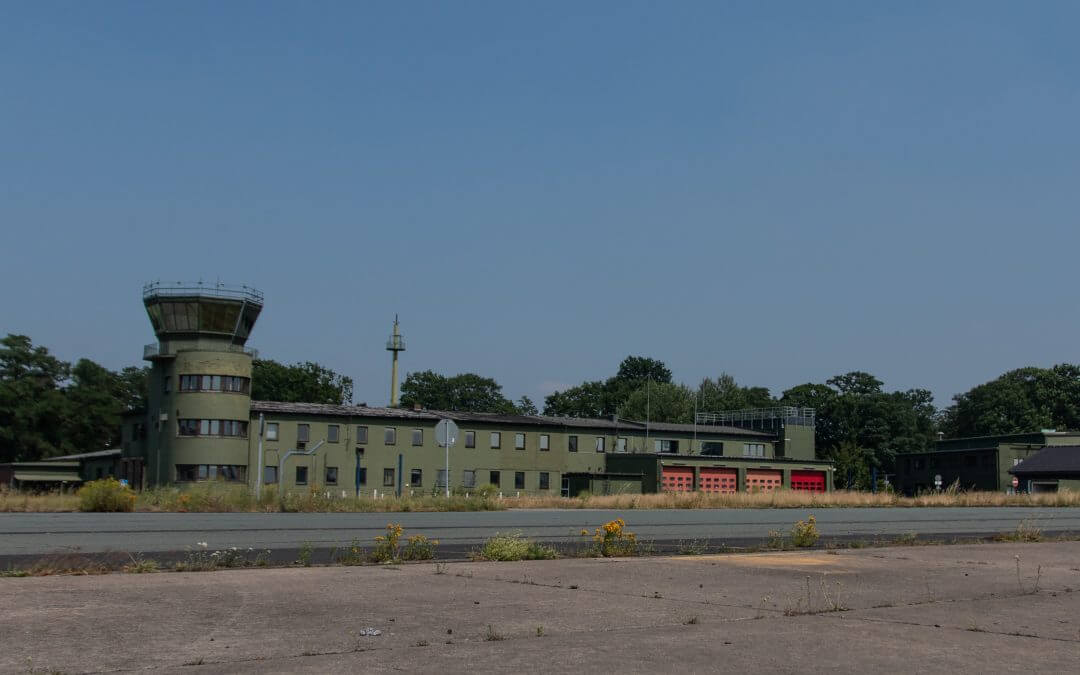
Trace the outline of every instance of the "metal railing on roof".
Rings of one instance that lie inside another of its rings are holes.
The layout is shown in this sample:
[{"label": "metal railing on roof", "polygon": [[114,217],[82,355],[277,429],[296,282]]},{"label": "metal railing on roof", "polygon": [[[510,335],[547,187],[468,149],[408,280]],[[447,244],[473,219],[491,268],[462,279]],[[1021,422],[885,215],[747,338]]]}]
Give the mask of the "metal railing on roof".
[{"label": "metal railing on roof", "polygon": [[263,293],[255,288],[244,285],[232,285],[219,282],[215,283],[195,282],[165,282],[158,281],[148,283],[143,286],[143,301],[150,299],[162,297],[215,297],[228,299],[243,300],[262,306],[264,299]]},{"label": "metal railing on roof", "polygon": [[149,360],[161,357],[172,357],[179,351],[186,350],[237,353],[249,354],[253,359],[258,359],[259,354],[258,349],[224,342],[217,344],[201,343],[196,346],[189,346],[179,350],[171,349],[170,344],[166,343],[152,343],[144,345],[143,360]]},{"label": "metal railing on roof", "polygon": [[808,426],[814,426],[816,421],[816,409],[809,407],[779,406],[777,407],[759,408],[713,412],[698,412],[695,419],[698,424],[743,426],[757,422],[781,420],[787,423]]}]

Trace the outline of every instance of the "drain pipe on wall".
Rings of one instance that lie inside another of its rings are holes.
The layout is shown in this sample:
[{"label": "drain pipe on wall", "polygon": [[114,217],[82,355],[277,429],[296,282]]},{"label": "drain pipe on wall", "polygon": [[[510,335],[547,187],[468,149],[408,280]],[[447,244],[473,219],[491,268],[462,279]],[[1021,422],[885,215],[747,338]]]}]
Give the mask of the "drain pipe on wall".
[{"label": "drain pipe on wall", "polygon": [[259,434],[256,471],[256,479],[255,494],[256,502],[258,502],[261,494],[261,487],[264,477],[263,475],[264,471],[263,465],[264,459],[263,447],[264,425],[264,414],[260,412],[259,419],[258,435]]},{"label": "drain pipe on wall", "polygon": [[[297,455],[313,455],[327,440],[323,439],[310,449],[302,451],[294,449],[288,451],[282,455],[279,464],[278,481],[280,486],[284,486],[284,467],[285,463],[290,456]],[[280,490],[279,498],[284,500],[285,494],[285,490]]]}]

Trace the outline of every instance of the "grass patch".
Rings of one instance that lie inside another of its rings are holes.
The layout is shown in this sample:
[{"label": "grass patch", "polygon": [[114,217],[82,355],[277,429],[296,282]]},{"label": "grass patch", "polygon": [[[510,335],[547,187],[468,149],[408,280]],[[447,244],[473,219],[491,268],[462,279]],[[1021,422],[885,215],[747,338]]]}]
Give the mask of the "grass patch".
[{"label": "grass patch", "polygon": [[1038,542],[1043,541],[1043,536],[1042,529],[1027,520],[1022,520],[1013,531],[999,534],[994,537],[995,541],[1004,542]]},{"label": "grass patch", "polygon": [[498,533],[494,536],[486,540],[480,549],[474,553],[472,557],[477,560],[496,561],[547,560],[559,558],[558,552],[553,548],[528,539],[519,532],[506,534]]}]

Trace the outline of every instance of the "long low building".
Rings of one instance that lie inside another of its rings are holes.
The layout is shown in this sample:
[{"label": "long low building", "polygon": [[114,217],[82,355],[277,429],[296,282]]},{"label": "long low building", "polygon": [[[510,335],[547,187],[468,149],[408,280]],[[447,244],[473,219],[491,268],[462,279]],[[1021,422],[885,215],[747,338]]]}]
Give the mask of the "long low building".
[{"label": "long low building", "polygon": [[[594,492],[686,490],[726,491],[786,489],[832,490],[831,463],[814,460],[814,414],[811,409],[781,408],[701,415],[699,424],[652,424],[640,421],[474,413],[381,407],[274,402],[250,400],[253,351],[245,345],[262,307],[262,294],[248,287],[147,285],[143,301],[159,342],[144,347],[144,358],[150,362],[148,409],[124,419],[119,477],[140,486],[217,480],[275,485],[284,490],[317,489],[340,495],[420,494],[444,491],[447,479],[452,489],[469,490],[490,484],[504,494],[547,494],[572,496],[585,489]],[[454,420],[461,433],[450,454],[450,473],[446,475],[444,450],[436,444],[435,427],[440,419]],[[635,461],[614,459],[635,456]]]}]

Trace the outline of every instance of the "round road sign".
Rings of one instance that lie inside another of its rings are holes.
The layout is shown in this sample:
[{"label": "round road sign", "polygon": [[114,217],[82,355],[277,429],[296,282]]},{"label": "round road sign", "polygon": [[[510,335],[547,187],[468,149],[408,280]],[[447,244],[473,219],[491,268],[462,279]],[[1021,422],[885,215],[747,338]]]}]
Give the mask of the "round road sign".
[{"label": "round road sign", "polygon": [[439,447],[453,447],[456,443],[459,431],[456,423],[448,419],[441,419],[437,424],[435,429],[436,439]]},{"label": "round road sign", "polygon": [[1015,475],[1012,479],[1012,486],[1016,489],[1019,485],[1019,480]]}]

